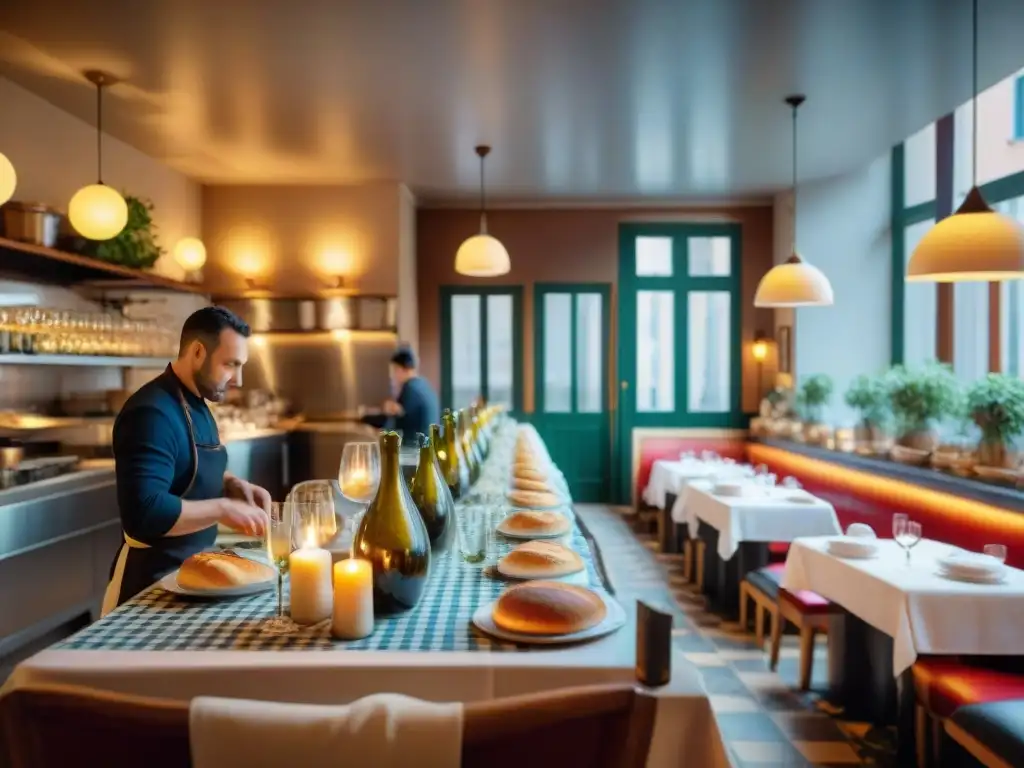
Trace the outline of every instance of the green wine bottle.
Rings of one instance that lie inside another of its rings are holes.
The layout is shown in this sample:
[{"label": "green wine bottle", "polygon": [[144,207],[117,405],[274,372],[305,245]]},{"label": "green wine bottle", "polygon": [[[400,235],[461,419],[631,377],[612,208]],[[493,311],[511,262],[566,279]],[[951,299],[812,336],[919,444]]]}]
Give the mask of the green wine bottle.
[{"label": "green wine bottle", "polygon": [[466,409],[463,409],[458,412],[457,419],[457,426],[459,442],[460,446],[465,457],[469,476],[470,485],[475,484],[479,477],[480,467],[480,463],[479,458],[474,449],[470,437],[468,427],[468,413]]},{"label": "green wine bottle", "polygon": [[470,410],[470,426],[472,439],[477,449],[481,462],[487,458],[489,447],[485,438],[480,409],[478,405],[474,404]]},{"label": "green wine bottle", "polygon": [[435,552],[444,552],[450,547],[454,537],[455,527],[455,504],[450,491],[442,475],[435,448],[441,441],[439,425],[433,424],[430,428],[430,436],[419,434],[420,450],[418,466],[410,487],[410,494],[425,524],[432,547]]},{"label": "green wine bottle", "polygon": [[422,597],[429,574],[431,559],[430,541],[427,529],[402,476],[399,456],[401,437],[394,431],[380,434],[380,481],[377,493],[362,519],[353,541],[353,557],[370,561],[373,569],[373,600],[375,615],[388,615],[412,609]]},{"label": "green wine bottle", "polygon": [[443,456],[439,451],[439,458],[444,474],[446,483],[451,491],[453,499],[457,500],[469,491],[469,479],[465,460],[461,453],[457,433],[455,418],[450,409],[444,409],[442,416],[442,422],[444,430],[444,445]]}]

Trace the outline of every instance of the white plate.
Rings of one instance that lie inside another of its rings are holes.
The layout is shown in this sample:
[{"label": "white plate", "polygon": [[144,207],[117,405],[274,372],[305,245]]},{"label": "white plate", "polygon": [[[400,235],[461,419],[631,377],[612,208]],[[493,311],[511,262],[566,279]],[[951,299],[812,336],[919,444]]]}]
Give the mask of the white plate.
[{"label": "white plate", "polygon": [[[531,574],[526,576],[520,571],[513,569],[508,569],[502,560],[495,566],[498,573],[509,578],[521,580],[562,580],[582,574],[586,577],[586,569],[585,565],[581,565],[578,570],[571,571],[557,576],[540,576]],[[588,584],[585,578],[583,586]]]},{"label": "white plate", "polygon": [[253,595],[274,588],[277,579],[273,578],[266,581],[237,587],[203,590],[190,590],[179,585],[177,580],[178,572],[177,569],[159,581],[158,585],[165,590],[176,594],[193,597],[214,598],[232,598]]},{"label": "white plate", "polygon": [[554,577],[546,576],[542,577],[536,576],[523,577],[514,573],[507,573],[498,566],[495,569],[500,575],[514,582],[522,582],[536,580],[555,581],[589,588],[590,584],[589,576],[585,568],[576,572],[558,577]]},{"label": "white plate", "polygon": [[571,531],[571,525],[567,519],[566,524],[564,528],[558,532],[540,531],[510,531],[506,529],[504,520],[496,527],[496,531],[509,538],[521,540],[550,539],[560,538],[568,535]]},{"label": "white plate", "polygon": [[612,597],[599,593],[606,606],[606,616],[600,623],[583,631],[566,635],[532,635],[510,632],[497,627],[493,620],[494,601],[483,606],[474,613],[471,621],[474,626],[484,633],[500,640],[529,645],[555,645],[573,643],[600,638],[619,630],[626,622],[626,615],[622,607]]},{"label": "white plate", "polygon": [[552,505],[531,505],[527,506],[513,501],[506,495],[506,501],[513,510],[553,511],[566,506],[570,503],[568,499],[561,496],[559,501]]},{"label": "white plate", "polygon": [[974,584],[997,585],[1006,582],[1006,576],[1004,571],[994,575],[988,574],[969,574],[961,572],[952,572],[940,568],[938,575],[943,578],[950,580]]}]

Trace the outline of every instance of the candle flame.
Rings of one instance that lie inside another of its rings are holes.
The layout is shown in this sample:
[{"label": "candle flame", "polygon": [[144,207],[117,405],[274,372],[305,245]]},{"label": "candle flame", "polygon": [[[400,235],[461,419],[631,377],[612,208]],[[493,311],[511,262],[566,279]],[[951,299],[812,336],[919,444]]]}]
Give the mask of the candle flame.
[{"label": "candle flame", "polygon": [[315,548],[318,544],[316,531],[313,525],[309,525],[307,528],[305,540],[305,546],[308,548]]}]

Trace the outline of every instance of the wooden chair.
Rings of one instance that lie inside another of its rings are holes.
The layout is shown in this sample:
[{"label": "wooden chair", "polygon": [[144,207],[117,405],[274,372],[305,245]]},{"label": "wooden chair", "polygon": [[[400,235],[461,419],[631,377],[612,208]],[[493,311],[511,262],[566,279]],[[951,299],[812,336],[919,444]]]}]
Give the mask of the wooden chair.
[{"label": "wooden chair", "polygon": [[831,603],[813,592],[791,592],[780,587],[778,597],[778,611],[774,618],[771,633],[770,668],[773,672],[777,669],[780,651],[782,632],[787,621],[798,627],[800,642],[799,673],[799,689],[806,692],[810,687],[816,636],[820,633],[827,634],[830,616],[835,611]]},{"label": "wooden chair", "polygon": [[748,573],[740,584],[739,625],[745,633],[749,626],[749,604],[753,601],[755,608],[755,635],[759,650],[763,649],[766,629],[766,620],[770,618],[772,628],[778,621],[778,591],[784,565],[776,564]]},{"label": "wooden chair", "polygon": [[[626,684],[577,688],[469,704],[465,706],[462,763],[467,768],[564,768],[641,768],[645,765],[653,733],[657,699]],[[15,689],[0,700],[0,744],[6,745],[9,768],[64,768],[75,765],[102,765],[106,768],[186,768],[190,765],[189,710],[186,703],[108,693],[84,688],[45,685]]]}]

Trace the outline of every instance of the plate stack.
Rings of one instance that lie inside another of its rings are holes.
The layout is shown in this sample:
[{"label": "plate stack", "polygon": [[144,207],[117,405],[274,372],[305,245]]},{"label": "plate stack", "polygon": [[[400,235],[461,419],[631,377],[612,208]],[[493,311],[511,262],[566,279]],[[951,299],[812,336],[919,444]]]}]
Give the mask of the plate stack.
[{"label": "plate stack", "polygon": [[874,539],[852,536],[839,536],[829,540],[828,545],[829,553],[841,558],[856,559],[864,559],[874,557],[877,552],[877,543]]},{"label": "plate stack", "polygon": [[1005,565],[999,560],[989,555],[966,552],[956,552],[939,560],[939,575],[953,580],[984,584],[994,584],[1001,583],[1005,578]]},{"label": "plate stack", "polygon": [[712,492],[714,495],[726,497],[746,497],[752,495],[753,487],[751,484],[742,482],[717,482],[713,487]]}]

